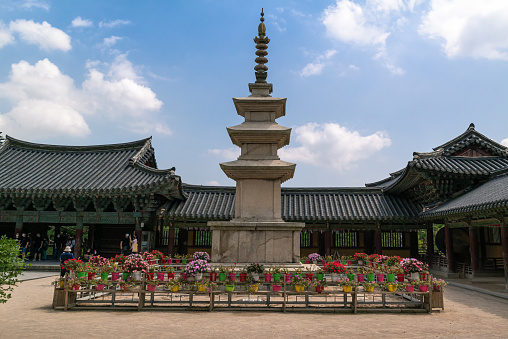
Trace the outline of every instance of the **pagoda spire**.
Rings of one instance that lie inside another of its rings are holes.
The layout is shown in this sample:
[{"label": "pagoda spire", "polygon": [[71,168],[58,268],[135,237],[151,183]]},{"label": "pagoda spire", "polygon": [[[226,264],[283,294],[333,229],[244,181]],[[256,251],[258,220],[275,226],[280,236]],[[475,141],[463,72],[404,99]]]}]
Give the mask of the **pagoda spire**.
[{"label": "pagoda spire", "polygon": [[254,67],[256,80],[255,83],[249,83],[249,89],[252,94],[250,96],[259,97],[269,97],[272,92],[272,84],[266,82],[268,66],[264,65],[268,62],[267,56],[268,52],[267,53],[268,44],[270,40],[266,35],[266,27],[264,23],[264,13],[263,8],[261,12],[260,22],[258,26],[258,35],[253,39],[256,44],[256,50],[255,54],[257,55],[255,62],[258,64]]}]

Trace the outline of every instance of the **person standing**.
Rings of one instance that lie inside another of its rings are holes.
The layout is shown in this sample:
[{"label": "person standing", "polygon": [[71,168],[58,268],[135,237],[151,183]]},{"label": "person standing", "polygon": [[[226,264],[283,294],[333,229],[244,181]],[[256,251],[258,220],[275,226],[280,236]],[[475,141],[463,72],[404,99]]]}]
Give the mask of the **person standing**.
[{"label": "person standing", "polygon": [[36,261],[37,257],[38,255],[39,257],[39,261],[41,261],[41,256],[43,239],[41,237],[40,233],[37,233],[35,238],[33,240],[33,250],[34,254],[33,261]]},{"label": "person standing", "polygon": [[130,254],[131,243],[131,239],[128,233],[127,233],[120,243],[121,254],[128,255]]},{"label": "person standing", "polygon": [[29,238],[27,237],[25,233],[22,233],[22,236],[20,242],[20,246],[22,255],[22,259],[25,260],[26,255],[28,251],[30,244]]},{"label": "person standing", "polygon": [[57,261],[59,259],[62,252],[63,246],[65,242],[63,238],[61,236],[59,232],[55,237],[54,242],[54,248],[53,257],[53,261]]},{"label": "person standing", "polygon": [[131,247],[132,253],[138,253],[139,249],[138,248],[138,242],[137,235],[134,233],[132,237],[132,245]]},{"label": "person standing", "polygon": [[41,249],[42,253],[42,259],[43,261],[47,259],[47,250],[49,246],[49,240],[47,236],[44,236],[44,237],[42,241],[42,245]]},{"label": "person standing", "polygon": [[60,276],[62,277],[66,276],[64,275],[70,271],[68,270],[66,270],[63,265],[65,262],[66,261],[70,259],[74,259],[74,255],[71,252],[71,248],[70,246],[66,246],[64,250],[64,254],[63,252],[60,257],[61,265],[61,272]]}]

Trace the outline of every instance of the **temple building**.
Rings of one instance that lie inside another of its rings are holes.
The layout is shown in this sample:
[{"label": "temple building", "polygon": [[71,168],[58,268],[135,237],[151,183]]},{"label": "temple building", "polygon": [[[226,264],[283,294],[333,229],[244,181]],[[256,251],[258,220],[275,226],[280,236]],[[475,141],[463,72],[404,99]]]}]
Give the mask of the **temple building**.
[{"label": "temple building", "polygon": [[[284,225],[291,234],[285,237],[293,248],[285,254],[292,257],[317,252],[323,255],[349,255],[359,252],[422,258],[434,268],[453,274],[504,274],[508,285],[508,148],[479,133],[473,123],[460,135],[426,153],[414,153],[406,167],[391,174],[385,179],[356,188],[331,187],[317,188],[281,188],[280,184],[293,176],[294,165],[280,160],[276,151],[289,143],[290,129],[276,124],[274,120],[285,114],[285,98],[270,97],[273,85],[266,83],[266,45],[269,40],[264,34],[264,25],[260,25],[257,49],[256,83],[249,85],[252,96],[233,99],[238,113],[246,122],[228,129],[232,142],[243,149],[239,159],[221,165],[226,175],[237,181],[237,187],[203,186],[185,184],[174,169],[158,170],[151,138],[120,144],[92,146],[60,146],[30,143],[7,136],[0,148],[0,234],[11,236],[21,232],[46,234],[50,226],[58,233],[61,226],[74,226],[76,237],[75,255],[81,254],[81,244],[96,249],[101,255],[110,256],[120,252],[119,241],[124,233],[137,234],[142,250],[158,249],[168,254],[186,254],[204,250],[212,253],[212,231],[219,237],[230,229],[247,225],[251,217],[262,215],[274,227]],[[273,229],[254,229],[267,238]],[[221,261],[230,254],[221,251],[217,257]],[[86,243],[81,239],[85,227],[88,235]],[[444,225],[434,234],[435,225]],[[422,233],[426,235],[423,244],[419,237]],[[226,236],[221,242],[230,244]],[[242,250],[238,243],[230,245]],[[266,180],[274,181],[272,187]]]}]

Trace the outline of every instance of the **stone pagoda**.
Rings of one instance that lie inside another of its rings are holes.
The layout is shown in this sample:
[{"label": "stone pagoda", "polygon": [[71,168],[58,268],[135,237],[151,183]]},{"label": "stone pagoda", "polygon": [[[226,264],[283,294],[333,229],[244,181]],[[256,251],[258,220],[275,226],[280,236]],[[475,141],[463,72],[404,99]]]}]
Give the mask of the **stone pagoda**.
[{"label": "stone pagoda", "polygon": [[281,217],[281,184],[293,177],[296,165],[282,160],[278,157],[277,150],[289,144],[291,129],[277,124],[275,120],[285,115],[286,98],[271,97],[273,85],[266,82],[267,74],[267,50],[270,39],[265,35],[267,34],[262,11],[258,29],[258,36],[253,39],[256,44],[255,75],[257,80],[249,85],[250,97],[233,98],[237,113],[246,119],[241,125],[226,128],[233,143],[241,148],[241,154],[237,160],[219,164],[228,177],[236,181],[235,218],[226,222],[207,222],[213,232],[212,249],[212,261],[219,263],[297,263],[300,259],[300,233],[305,223],[284,222]]}]

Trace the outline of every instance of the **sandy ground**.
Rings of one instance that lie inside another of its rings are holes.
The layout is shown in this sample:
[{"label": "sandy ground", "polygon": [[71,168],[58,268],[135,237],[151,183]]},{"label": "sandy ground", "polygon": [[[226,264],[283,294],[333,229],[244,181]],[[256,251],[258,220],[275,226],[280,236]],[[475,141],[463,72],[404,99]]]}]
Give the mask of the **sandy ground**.
[{"label": "sandy ground", "polygon": [[153,338],[157,337],[214,338],[283,338],[315,337],[324,338],[333,337],[364,338],[508,338],[508,300],[498,298],[450,286],[446,289],[445,311],[431,314],[327,314],[255,312],[216,312],[106,311],[79,310],[64,312],[51,309],[53,288],[50,284],[55,278],[43,278],[24,282],[13,292],[13,297],[5,304],[0,304],[0,338],[70,338],[75,337],[98,338]]}]

